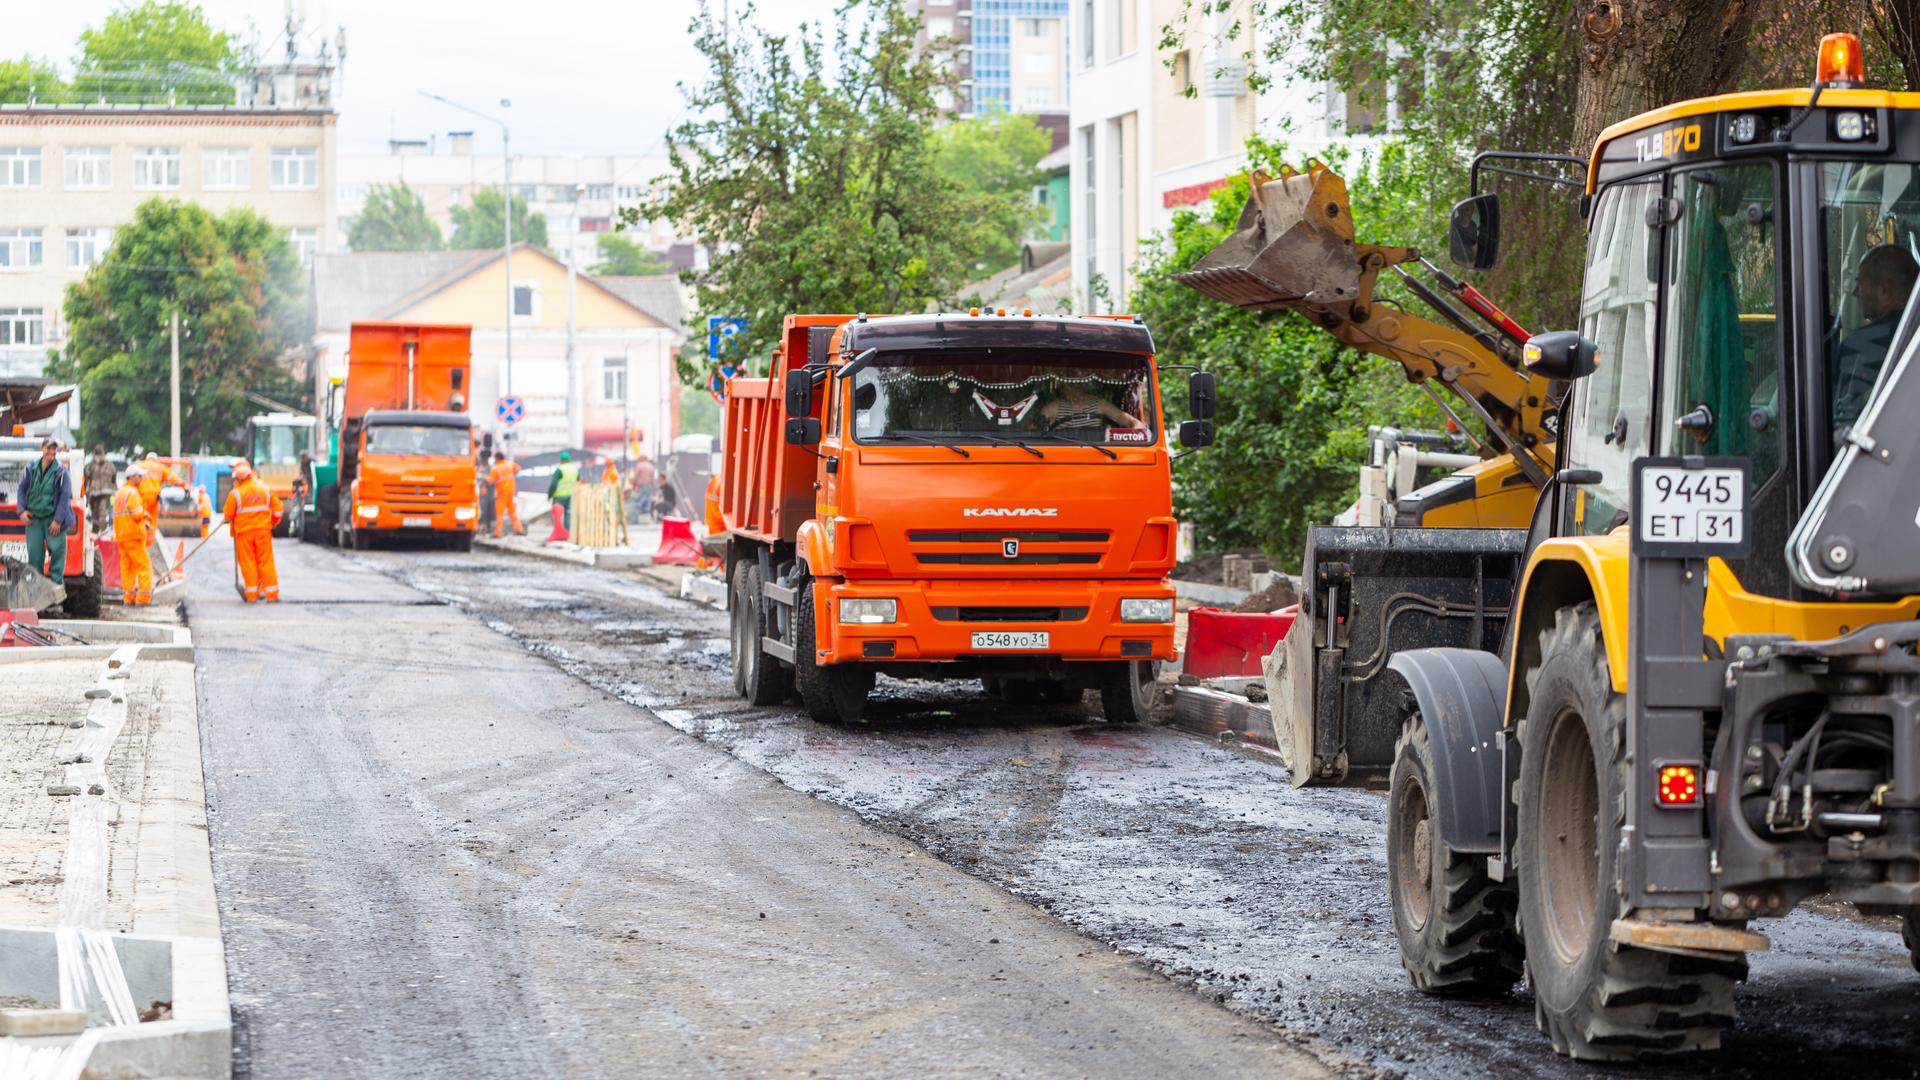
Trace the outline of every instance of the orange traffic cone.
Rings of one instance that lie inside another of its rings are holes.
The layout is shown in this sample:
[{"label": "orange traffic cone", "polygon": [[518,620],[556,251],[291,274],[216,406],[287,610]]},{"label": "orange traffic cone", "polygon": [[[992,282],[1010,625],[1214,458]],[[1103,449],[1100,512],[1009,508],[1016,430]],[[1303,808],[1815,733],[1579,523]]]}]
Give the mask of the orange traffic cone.
[{"label": "orange traffic cone", "polygon": [[552,532],[549,538],[549,542],[565,542],[570,540],[570,534],[567,530],[564,523],[564,508],[555,503],[551,508],[553,524]]},{"label": "orange traffic cone", "polygon": [[185,555],[184,540],[179,540],[176,545],[176,549],[171,560],[170,567],[175,568],[181,568],[174,575],[182,580],[185,576],[183,566]]}]

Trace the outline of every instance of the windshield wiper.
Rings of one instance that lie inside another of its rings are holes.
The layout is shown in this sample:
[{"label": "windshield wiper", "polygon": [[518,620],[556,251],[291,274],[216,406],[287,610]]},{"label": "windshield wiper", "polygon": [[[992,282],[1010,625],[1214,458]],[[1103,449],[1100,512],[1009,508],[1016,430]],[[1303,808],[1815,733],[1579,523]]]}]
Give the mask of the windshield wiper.
[{"label": "windshield wiper", "polygon": [[921,443],[943,447],[963,457],[971,457],[970,453],[962,447],[931,437],[909,432],[894,432],[885,437],[913,440]]},{"label": "windshield wiper", "polygon": [[1103,454],[1110,459],[1117,459],[1118,454],[1106,446],[1098,443],[1085,443],[1069,439],[1057,433],[1049,432],[1043,438],[1055,441],[1062,445],[1073,446],[1079,446],[1093,449]]},{"label": "windshield wiper", "polygon": [[1001,436],[988,432],[976,432],[977,436],[997,445],[1009,445],[1016,446],[1037,457],[1044,459],[1045,456],[1043,452],[1024,441],[1005,436]]}]

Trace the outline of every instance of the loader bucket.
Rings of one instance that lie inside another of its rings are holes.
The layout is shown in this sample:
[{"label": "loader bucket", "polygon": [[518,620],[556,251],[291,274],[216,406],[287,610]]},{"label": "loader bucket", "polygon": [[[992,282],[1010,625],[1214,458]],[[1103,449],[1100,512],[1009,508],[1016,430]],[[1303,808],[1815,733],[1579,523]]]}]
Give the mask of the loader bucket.
[{"label": "loader bucket", "polygon": [[1263,310],[1349,303],[1360,296],[1359,270],[1346,185],[1340,176],[1316,162],[1307,171],[1270,179],[1258,172],[1234,232],[1175,279],[1200,293],[1244,309]]},{"label": "loader bucket", "polygon": [[5,592],[0,598],[0,608],[31,611],[38,611],[56,606],[65,600],[65,590],[22,561],[9,556],[4,558],[4,566],[0,568],[0,586]]}]

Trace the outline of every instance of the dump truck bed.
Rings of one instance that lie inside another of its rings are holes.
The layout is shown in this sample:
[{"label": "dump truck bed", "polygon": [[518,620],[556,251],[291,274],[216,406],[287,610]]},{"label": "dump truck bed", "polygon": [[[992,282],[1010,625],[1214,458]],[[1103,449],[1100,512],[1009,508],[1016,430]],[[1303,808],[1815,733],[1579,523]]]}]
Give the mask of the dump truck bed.
[{"label": "dump truck bed", "polygon": [[814,360],[824,362],[827,345],[835,328],[855,318],[850,315],[788,315],[783,326],[782,343],[765,378],[734,378],[728,385],[725,404],[722,495],[723,518],[730,530],[766,543],[792,542],[802,522],[815,516],[815,459],[809,448],[787,444],[784,433],[786,419],[782,390],[785,372]]}]

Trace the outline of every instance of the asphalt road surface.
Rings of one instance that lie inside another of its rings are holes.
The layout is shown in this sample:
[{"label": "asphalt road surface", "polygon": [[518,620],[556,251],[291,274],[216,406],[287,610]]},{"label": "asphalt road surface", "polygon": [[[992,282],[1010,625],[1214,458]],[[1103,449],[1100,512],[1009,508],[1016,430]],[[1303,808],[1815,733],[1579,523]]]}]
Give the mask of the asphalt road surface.
[{"label": "asphalt road surface", "polygon": [[1322,1064],[1276,1027],[1217,1008],[1019,900],[833,805],[808,797],[559,668],[462,611],[343,555],[283,541],[278,551],[286,603],[245,608],[231,590],[228,549],[195,566],[190,595],[217,892],[223,917],[236,1026],[236,1075],[258,1077],[483,1077],[818,1073],[836,1075],[1329,1075]]},{"label": "asphalt road surface", "polygon": [[[396,1061],[431,1072],[453,1058],[409,1043],[450,1015],[486,1014],[461,1044],[461,1062],[492,1062],[498,1041],[547,1046],[549,1068],[591,1071],[615,1051],[602,1021],[606,992],[578,994],[554,967],[626,994],[626,1012],[658,994],[720,994],[739,977],[772,994],[750,949],[708,974],[686,958],[743,925],[703,907],[714,880],[818,889],[813,816],[884,854],[835,864],[877,897],[944,895],[969,877],[989,886],[943,927],[999,963],[1016,913],[1074,943],[1036,955],[1021,987],[1002,984],[994,1046],[1042,1026],[1105,1056],[1074,1057],[1065,1042],[1040,1040],[1049,1057],[964,1058],[939,1030],[904,1030],[882,1054],[825,1061],[825,1071],[1047,1071],[1125,1075],[1304,1068],[1296,1046],[1332,1067],[1418,1076],[1594,1076],[1550,1053],[1524,993],[1490,1006],[1414,995],[1398,965],[1385,891],[1383,801],[1372,793],[1290,789],[1276,762],[1161,728],[1106,726],[1095,704],[1017,709],[986,701],[974,685],[883,682],[871,724],[847,730],[814,724],[793,708],[751,709],[731,694],[724,614],[669,597],[644,579],[506,555],[403,551],[350,555],[282,545],[290,600],[338,600],[259,614],[196,581],[192,619],[200,647],[215,865],[227,930],[244,1058],[264,1077],[345,1022],[368,1070]],[[1740,991],[1741,1022],[1721,1054],[1636,1076],[1915,1075],[1920,1068],[1920,983],[1895,932],[1836,913],[1803,912],[1765,928],[1775,940]],[[843,918],[830,942],[860,978],[973,1001],[968,965],[900,970],[902,929],[928,934],[928,915],[837,894],[813,899]],[[1187,1004],[1177,1015],[1156,997],[1151,1028],[1056,1015],[1051,999],[1088,1000],[1070,986],[1088,965],[1153,981]],[[697,1022],[703,1056],[657,1057],[662,1067],[806,1071],[812,1061]],[[699,911],[630,954],[597,943],[613,909]],[[655,844],[724,826],[729,845],[671,881],[651,881]],[[545,804],[539,791],[573,809],[612,801],[619,839],[584,840],[576,812]],[[785,1044],[834,1042],[833,1011],[785,1014]],[[433,993],[381,984],[400,956],[427,974],[408,979]],[[362,971],[352,991],[301,974],[316,966]],[[1195,1056],[1221,1042],[1220,1024],[1251,1057]],[[299,891],[326,864],[320,915]],[[247,720],[207,714],[218,686]],[[649,976],[663,968],[698,985],[662,992]],[[743,789],[784,808],[778,815],[739,807]],[[563,863],[590,901],[559,885],[549,862]],[[475,904],[474,889],[513,897],[499,912]],[[532,1008],[542,1019],[495,1035],[494,1028]],[[1152,1053],[1107,1044],[1132,1034]],[[780,783],[763,791],[741,763]]]}]

